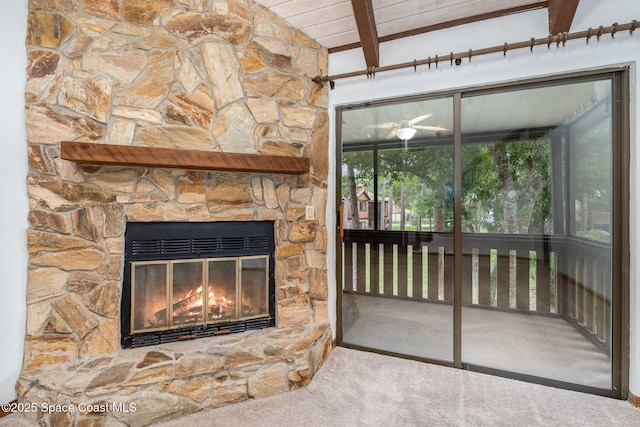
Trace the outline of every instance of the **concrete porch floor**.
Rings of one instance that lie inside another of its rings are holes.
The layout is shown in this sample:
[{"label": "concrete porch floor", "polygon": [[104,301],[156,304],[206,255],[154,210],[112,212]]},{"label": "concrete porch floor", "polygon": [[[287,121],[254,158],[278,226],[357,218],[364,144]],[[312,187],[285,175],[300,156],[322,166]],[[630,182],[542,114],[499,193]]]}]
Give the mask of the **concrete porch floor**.
[{"label": "concrete porch floor", "polygon": [[[464,363],[606,389],[611,389],[611,364],[609,356],[599,349],[566,321],[558,318],[466,307],[462,311],[462,359]],[[343,293],[343,343],[440,361],[453,361],[453,307],[449,305],[400,300]]]}]

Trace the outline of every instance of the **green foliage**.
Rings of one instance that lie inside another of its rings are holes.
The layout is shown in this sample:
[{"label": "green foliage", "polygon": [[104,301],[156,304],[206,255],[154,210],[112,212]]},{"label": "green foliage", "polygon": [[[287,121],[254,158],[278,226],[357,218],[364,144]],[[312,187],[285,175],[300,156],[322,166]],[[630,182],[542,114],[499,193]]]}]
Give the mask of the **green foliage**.
[{"label": "green foliage", "polygon": [[[355,173],[355,177],[356,181],[359,185],[370,186],[372,187],[373,179],[373,172],[374,168],[373,163],[373,153],[370,151],[359,151],[361,152],[347,153],[343,153],[343,164],[353,166]],[[343,168],[342,181],[342,197],[346,199],[349,197],[348,190],[346,168]]]},{"label": "green foliage", "polygon": [[576,235],[598,241],[609,242],[609,234],[592,228],[591,219],[595,213],[611,213],[611,195],[612,179],[610,166],[612,162],[610,141],[612,129],[610,120],[605,120],[598,125],[576,136],[574,152],[575,162],[574,171],[571,179],[572,185],[575,190],[575,231]]},{"label": "green foliage", "polygon": [[500,201],[499,192],[495,190],[499,187],[497,170],[492,158],[491,151],[487,145],[480,144],[465,145],[462,151],[462,199],[464,223],[466,231],[476,231],[485,230],[489,232],[499,232],[494,225],[495,221],[494,207]]},{"label": "green foliage", "polygon": [[[461,155],[461,193],[463,230],[469,232],[539,234],[549,234],[553,231],[551,139],[546,138],[532,139],[511,135],[509,139],[490,142],[463,144]],[[374,177],[373,150],[344,153],[344,165],[352,165],[357,186],[367,186],[372,193],[375,180],[378,179],[378,191],[386,190],[385,198],[392,193],[395,210],[399,215],[403,203],[405,208],[405,230],[449,231],[453,229],[454,190],[453,181],[453,143],[436,145],[410,146],[405,148],[383,149],[378,150],[378,175]],[[592,230],[592,216],[596,214],[609,215],[610,208],[611,169],[610,122],[605,120],[582,132],[572,132],[572,177],[566,176],[567,159],[563,157],[555,184],[571,181],[573,200],[564,202],[575,204],[575,218],[568,219],[575,224],[575,234],[597,241],[608,241],[609,236],[606,231]],[[345,171],[343,175],[342,193],[345,200],[349,198]]]},{"label": "green foliage", "polygon": [[596,229],[592,229],[587,231],[580,231],[576,233],[578,236],[592,240],[606,243],[610,243],[610,234],[608,231]]},{"label": "green foliage", "polygon": [[[513,182],[514,190],[519,194],[518,207],[519,222],[524,224],[521,232],[526,233],[531,229],[542,232],[545,223],[550,222],[550,144],[548,140],[528,140],[490,144],[469,144],[464,146],[462,152],[462,193],[464,226],[467,231],[504,233],[502,204],[505,200],[501,191],[507,179]],[[408,217],[405,229],[414,229],[421,220],[435,231],[452,230],[453,216],[453,145],[439,145],[398,149],[380,150],[378,154],[378,188],[380,192],[384,179],[388,193],[392,186],[393,202],[398,210],[403,202]],[[359,186],[366,186],[372,191],[374,179],[373,151],[344,153],[344,163],[353,166],[356,180]],[[345,199],[349,197],[346,176],[343,176],[342,194]],[[404,186],[404,195],[401,191],[401,182]]]},{"label": "green foliage", "polygon": [[392,183],[393,187],[394,203],[398,208],[402,205],[400,183],[404,183],[404,199],[405,209],[409,211],[409,225],[421,218],[427,217],[432,219],[433,229],[437,231],[451,230],[446,224],[453,222],[453,151],[450,145],[443,145],[379,151],[380,176]]},{"label": "green foliage", "polygon": [[551,222],[550,193],[551,153],[549,140],[545,139],[502,141],[491,144],[467,144],[462,149],[462,194],[464,226],[467,231],[478,232],[507,233],[505,214],[510,214],[505,207],[505,199],[508,191],[514,191],[517,195],[517,209],[514,213],[518,233],[544,233],[545,225]]}]

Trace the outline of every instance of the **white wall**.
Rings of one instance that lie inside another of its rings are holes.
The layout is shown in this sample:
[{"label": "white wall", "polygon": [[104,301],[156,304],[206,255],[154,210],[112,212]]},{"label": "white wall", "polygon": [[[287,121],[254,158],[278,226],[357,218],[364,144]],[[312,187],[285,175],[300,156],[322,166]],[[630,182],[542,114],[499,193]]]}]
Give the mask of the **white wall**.
[{"label": "white wall", "polygon": [[24,105],[26,54],[25,42],[27,13],[27,0],[3,2],[3,12],[0,16],[0,38],[3,42],[5,59],[0,71],[0,180],[3,184],[0,213],[0,341],[2,348],[0,352],[0,404],[16,399],[15,384],[21,368],[25,328],[27,255],[26,248],[26,238],[28,203],[26,188],[27,164]]},{"label": "white wall", "polygon": [[[449,61],[442,62],[437,69],[424,66],[416,71],[408,69],[376,74],[375,78],[358,77],[336,81],[335,89],[330,92],[330,110],[332,128],[329,153],[336,153],[334,116],[335,106],[411,94],[437,92],[450,89],[475,87],[490,84],[572,72],[587,69],[597,69],[623,64],[631,66],[631,217],[630,221],[631,241],[631,362],[630,391],[636,396],[640,396],[640,290],[635,287],[640,281],[640,244],[638,210],[640,206],[637,182],[640,182],[640,150],[636,149],[637,125],[640,121],[640,110],[638,102],[640,95],[637,79],[636,62],[640,60],[640,29],[631,35],[627,32],[615,34],[615,41],[609,34],[598,40],[594,36],[588,44],[583,40],[568,41],[564,47],[553,44],[549,50],[546,46],[535,47],[532,52],[528,49],[475,57],[469,62],[465,59],[460,66],[450,66]],[[381,66],[418,60],[476,49],[546,37],[548,30],[547,9],[542,9],[426,34],[383,44],[380,48]],[[575,32],[603,26],[640,20],[640,3],[636,0],[581,0],[570,31]],[[366,69],[361,52],[356,50],[331,54],[329,58],[329,75]],[[335,332],[336,310],[335,306],[336,286],[330,283],[330,318]],[[335,229],[335,195],[329,195],[328,230]],[[330,190],[335,191],[335,160],[330,173]],[[335,257],[335,235],[331,235],[328,256]],[[328,271],[328,277],[335,278],[335,271]],[[331,270],[338,263],[328,262]]]}]

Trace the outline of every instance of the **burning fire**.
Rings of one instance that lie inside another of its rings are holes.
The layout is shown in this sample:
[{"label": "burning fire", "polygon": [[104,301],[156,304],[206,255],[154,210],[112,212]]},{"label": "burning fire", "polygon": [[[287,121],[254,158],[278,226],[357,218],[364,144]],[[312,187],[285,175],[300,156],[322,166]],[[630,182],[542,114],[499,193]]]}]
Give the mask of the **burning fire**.
[{"label": "burning fire", "polygon": [[[232,300],[227,299],[226,296],[216,296],[214,291],[210,285],[208,292],[208,309],[210,318],[223,318],[228,310],[235,305]],[[236,314],[232,312],[228,314]]]},{"label": "burning fire", "polygon": [[[202,308],[205,299],[203,295],[203,287],[201,284],[199,287],[191,289],[182,299],[173,304],[172,315],[175,323],[191,323],[196,322],[201,319]],[[220,296],[216,296],[213,285],[208,286],[207,313],[207,319],[209,320],[235,316],[235,303],[224,295]]]}]

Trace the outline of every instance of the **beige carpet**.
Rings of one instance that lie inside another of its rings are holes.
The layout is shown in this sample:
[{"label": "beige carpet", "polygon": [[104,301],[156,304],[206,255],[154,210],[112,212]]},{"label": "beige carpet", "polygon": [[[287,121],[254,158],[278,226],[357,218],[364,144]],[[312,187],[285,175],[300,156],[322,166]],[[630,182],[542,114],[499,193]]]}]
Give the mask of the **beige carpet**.
[{"label": "beige carpet", "polygon": [[640,410],[623,401],[557,389],[466,371],[337,347],[306,389],[261,399],[248,401],[213,410],[205,411],[176,420],[157,424],[156,427],[214,426],[289,426],[318,427],[341,426],[598,426],[640,426]]},{"label": "beige carpet", "polygon": [[[562,426],[640,426],[640,409],[634,407],[628,402],[530,384],[482,374],[337,347],[333,352],[307,388],[266,398],[247,401],[156,424],[155,427],[242,426],[322,427],[339,426]],[[0,426],[32,426],[17,415],[0,419]]]}]

